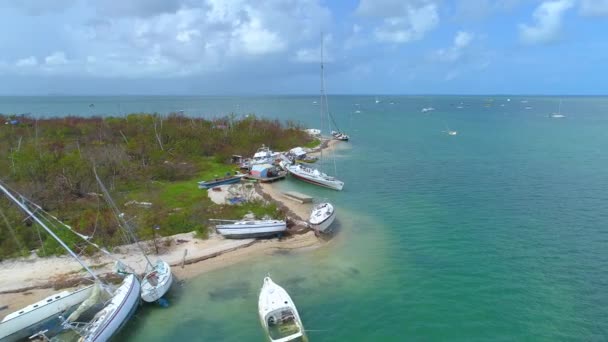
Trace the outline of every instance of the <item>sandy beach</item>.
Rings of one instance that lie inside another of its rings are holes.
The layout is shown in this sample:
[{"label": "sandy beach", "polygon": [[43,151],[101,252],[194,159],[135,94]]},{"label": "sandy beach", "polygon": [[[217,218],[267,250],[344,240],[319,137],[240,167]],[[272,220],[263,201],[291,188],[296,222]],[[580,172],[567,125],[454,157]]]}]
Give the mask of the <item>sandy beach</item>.
[{"label": "sandy beach", "polygon": [[[307,250],[317,248],[324,244],[323,240],[317,238],[314,233],[304,226],[311,209],[311,204],[301,204],[288,199],[272,184],[259,183],[254,188],[260,198],[273,201],[286,213],[288,218],[293,224],[288,235],[282,238],[264,239],[244,239],[236,240],[226,239],[217,234],[213,234],[207,239],[198,239],[193,232],[164,237],[157,242],[159,253],[155,254],[154,242],[150,241],[143,242],[153,263],[158,257],[171,264],[173,272],[178,279],[188,279],[210,271],[238,263],[256,257],[271,254],[281,250]],[[29,257],[7,260],[0,263],[0,317],[20,308],[42,299],[61,289],[68,289],[79,283],[89,283],[86,279],[88,275],[74,259],[68,256],[40,258],[34,255]],[[101,275],[114,273],[114,261],[119,260],[133,268],[136,272],[141,273],[145,270],[146,262],[135,244],[116,247],[111,257],[100,253],[92,257],[83,257],[83,261]],[[226,190],[209,194],[215,202],[222,202]],[[331,140],[323,144],[323,149],[334,149],[338,141]]]}]

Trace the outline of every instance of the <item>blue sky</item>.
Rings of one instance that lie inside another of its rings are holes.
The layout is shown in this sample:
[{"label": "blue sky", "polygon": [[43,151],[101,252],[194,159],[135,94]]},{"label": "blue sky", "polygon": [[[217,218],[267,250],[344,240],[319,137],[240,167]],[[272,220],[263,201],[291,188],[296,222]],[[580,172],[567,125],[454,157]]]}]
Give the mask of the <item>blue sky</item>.
[{"label": "blue sky", "polygon": [[0,3],[0,95],[86,94],[315,94],[319,88],[320,31],[325,33],[326,81],[328,93],[364,94],[608,94],[608,0],[359,0],[337,1],[305,0],[65,0],[49,1],[27,0],[5,0]]}]

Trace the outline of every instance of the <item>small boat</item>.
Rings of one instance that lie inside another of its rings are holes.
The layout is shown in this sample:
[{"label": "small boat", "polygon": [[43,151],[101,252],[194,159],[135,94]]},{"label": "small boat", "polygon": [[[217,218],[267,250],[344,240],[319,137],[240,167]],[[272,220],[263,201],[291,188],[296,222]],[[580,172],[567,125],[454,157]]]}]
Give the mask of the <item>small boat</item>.
[{"label": "small boat", "polygon": [[267,334],[271,342],[282,342],[298,340],[303,341],[307,341],[302,323],[296,307],[288,293],[280,286],[273,282],[270,277],[265,277],[263,283],[259,296],[258,307],[261,323]]},{"label": "small boat", "polygon": [[548,117],[553,118],[563,118],[566,116],[562,114],[561,115],[561,110],[562,100],[560,99],[558,112],[557,113],[553,113]]},{"label": "small boat", "polygon": [[263,144],[256,152],[251,160],[251,165],[262,164],[274,164],[275,159],[277,155],[267,147]]},{"label": "small boat", "polygon": [[227,238],[246,238],[269,237],[279,235],[285,232],[287,228],[286,221],[282,220],[277,220],[266,217],[260,220],[256,220],[252,214],[248,214],[241,220],[221,220],[213,219],[209,221],[222,222],[226,223],[216,225],[217,232]]},{"label": "small boat", "polygon": [[321,203],[314,206],[311,213],[309,220],[310,225],[313,229],[322,233],[330,232],[329,228],[335,219],[336,215],[335,209],[331,203]]},{"label": "small boat", "polygon": [[206,181],[202,181],[198,182],[198,185],[199,189],[208,189],[221,185],[232,184],[240,182],[240,181],[245,174],[242,174],[238,173],[234,175],[227,173],[228,174],[224,177],[220,178],[216,178],[212,180]]},{"label": "small boat", "polygon": [[454,130],[452,130],[448,127],[447,123],[445,124],[446,130],[442,131],[443,132],[444,132],[451,136],[454,136],[458,134],[458,132]]},{"label": "small boat", "polygon": [[332,131],[331,133],[334,138],[334,139],[342,141],[349,141],[349,136],[345,133],[337,131]]},{"label": "small boat", "polygon": [[[4,342],[16,341],[25,339],[44,329],[49,330],[49,328],[54,326],[60,328],[60,323],[58,320],[58,316],[62,315],[83,302],[90,297],[93,289],[93,285],[92,285],[73,291],[65,291],[49,296],[42,300],[7,315],[0,323],[0,340]],[[60,331],[51,331],[46,333],[55,334]],[[57,320],[56,324],[53,324],[53,320]]]},{"label": "small boat", "polygon": [[422,108],[421,112],[424,113],[436,110],[432,107],[424,107],[426,108]]},{"label": "small boat", "polygon": [[158,260],[151,270],[147,270],[141,284],[141,297],[145,302],[152,303],[161,299],[168,291],[171,287],[173,282],[173,276],[169,264],[162,260]]},{"label": "small boat", "polygon": [[340,191],[343,189],[344,183],[336,178],[329,176],[322,172],[316,169],[304,166],[300,164],[294,165],[286,165],[285,167],[288,172],[296,178],[309,183],[320,186]]},{"label": "small boat", "polygon": [[375,97],[375,103],[378,104],[381,102],[378,98],[379,97]]}]

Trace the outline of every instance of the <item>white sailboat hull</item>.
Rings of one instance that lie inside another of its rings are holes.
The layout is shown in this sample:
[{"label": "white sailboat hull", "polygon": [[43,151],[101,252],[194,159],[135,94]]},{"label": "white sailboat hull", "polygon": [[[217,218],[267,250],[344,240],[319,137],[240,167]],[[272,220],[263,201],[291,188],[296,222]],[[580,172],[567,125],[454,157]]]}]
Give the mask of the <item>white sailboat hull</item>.
[{"label": "white sailboat hull", "polygon": [[93,285],[72,292],[66,291],[50,296],[25,308],[19,310],[6,316],[0,324],[0,341],[5,342],[10,342],[20,340],[28,337],[40,331],[39,327],[45,322],[57,317],[65,311],[81,303],[89,297],[93,289]]},{"label": "white sailboat hull", "polygon": [[141,298],[146,302],[155,302],[164,296],[169,290],[173,282],[173,274],[172,276],[170,265],[164,261],[158,259],[153,271],[147,273],[141,283]]},{"label": "white sailboat hull", "polygon": [[328,206],[332,206],[329,214],[323,213],[324,214],[319,213],[320,215],[316,217],[316,207],[311,214],[311,217],[309,221],[311,228],[322,233],[327,233],[331,231],[331,228],[330,228],[336,217],[336,212],[331,204],[327,203]]},{"label": "white sailboat hull", "polygon": [[237,223],[233,224],[219,225],[216,226],[217,232],[228,238],[243,238],[258,237],[273,236],[285,232],[287,228],[285,221],[280,221],[274,220],[267,222],[260,221],[262,222],[255,224],[241,224]]},{"label": "white sailboat hull", "polygon": [[128,320],[136,310],[139,304],[141,287],[139,280],[132,274],[130,274],[125,277],[120,287],[115,290],[112,298],[108,304],[97,314],[91,323],[86,329],[86,333],[81,340],[84,342],[100,342],[109,340]]}]

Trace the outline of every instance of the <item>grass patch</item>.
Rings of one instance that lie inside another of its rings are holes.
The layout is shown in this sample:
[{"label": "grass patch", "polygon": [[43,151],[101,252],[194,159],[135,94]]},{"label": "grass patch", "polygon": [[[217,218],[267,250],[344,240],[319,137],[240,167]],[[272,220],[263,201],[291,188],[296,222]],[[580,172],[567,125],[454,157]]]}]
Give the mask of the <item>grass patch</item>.
[{"label": "grass patch", "polygon": [[304,144],[303,146],[307,148],[314,148],[318,147],[321,143],[321,141],[319,139],[315,138],[314,139]]}]

